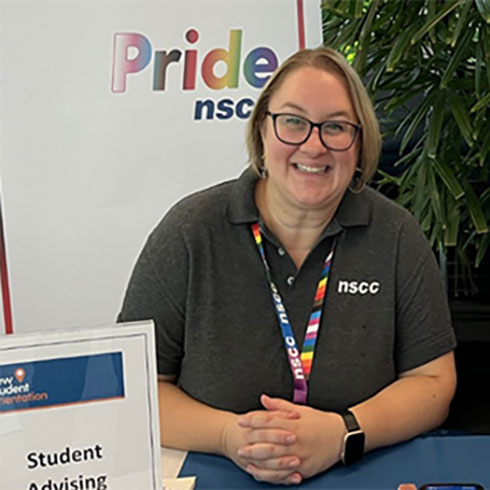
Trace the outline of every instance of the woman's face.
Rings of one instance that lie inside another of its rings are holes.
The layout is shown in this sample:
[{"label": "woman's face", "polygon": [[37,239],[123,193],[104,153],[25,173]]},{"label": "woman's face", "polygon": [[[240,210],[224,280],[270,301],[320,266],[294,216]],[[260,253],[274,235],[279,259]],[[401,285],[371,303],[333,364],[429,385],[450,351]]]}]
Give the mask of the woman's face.
[{"label": "woman's face", "polygon": [[[340,202],[352,179],[357,164],[359,149],[359,134],[353,144],[347,151],[335,151],[327,149],[320,140],[318,128],[314,128],[309,138],[302,145],[291,145],[283,143],[276,137],[272,117],[267,116],[261,129],[265,165],[268,171],[267,187],[286,204],[305,209],[322,209],[334,211]],[[294,71],[285,78],[270,100],[268,110],[272,113],[287,113],[301,116],[317,123],[329,120],[346,121],[355,124],[359,124],[343,81],[339,76],[314,67],[304,67]]]}]

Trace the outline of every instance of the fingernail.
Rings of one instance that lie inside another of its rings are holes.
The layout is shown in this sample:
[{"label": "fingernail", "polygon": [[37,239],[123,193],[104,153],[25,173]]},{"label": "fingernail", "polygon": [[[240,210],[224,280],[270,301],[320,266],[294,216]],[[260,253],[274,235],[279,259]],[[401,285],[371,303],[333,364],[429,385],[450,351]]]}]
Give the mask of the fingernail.
[{"label": "fingernail", "polygon": [[[291,468],[295,468],[295,467],[299,466],[299,462],[297,460],[293,460],[291,461],[290,461],[288,466]],[[294,476],[293,477],[294,479]]]},{"label": "fingernail", "polygon": [[291,444],[292,443],[294,443],[296,439],[296,437],[293,433],[292,435],[290,435],[286,437],[286,441]]},{"label": "fingernail", "polygon": [[245,456],[245,452],[241,449],[239,450],[238,450],[237,454],[239,454],[237,455],[241,457]]},{"label": "fingernail", "polygon": [[298,474],[292,476],[291,481],[294,484],[299,484],[301,482],[301,478]]}]

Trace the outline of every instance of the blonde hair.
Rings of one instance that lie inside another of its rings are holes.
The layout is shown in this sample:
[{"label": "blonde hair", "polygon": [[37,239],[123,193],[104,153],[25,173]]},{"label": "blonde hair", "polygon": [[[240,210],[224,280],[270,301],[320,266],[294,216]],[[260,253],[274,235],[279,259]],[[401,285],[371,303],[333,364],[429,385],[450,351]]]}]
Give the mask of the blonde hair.
[{"label": "blonde hair", "polygon": [[270,78],[261,93],[252,112],[247,128],[246,141],[251,168],[259,175],[263,164],[263,145],[260,131],[268,110],[269,102],[287,76],[294,71],[304,67],[314,67],[339,76],[345,83],[356,115],[362,127],[360,134],[361,140],[358,168],[363,172],[355,185],[361,187],[372,177],[376,170],[381,149],[381,137],[378,123],[373,106],[365,88],[358,74],[340,53],[328,47],[320,47],[315,49],[306,49],[297,52],[287,59]]}]

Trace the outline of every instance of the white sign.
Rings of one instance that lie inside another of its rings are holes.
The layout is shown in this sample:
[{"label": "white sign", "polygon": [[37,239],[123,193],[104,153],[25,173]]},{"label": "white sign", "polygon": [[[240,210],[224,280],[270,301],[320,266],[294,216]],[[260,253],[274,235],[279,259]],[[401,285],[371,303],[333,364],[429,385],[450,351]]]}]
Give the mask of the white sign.
[{"label": "white sign", "polygon": [[159,431],[156,386],[155,348],[152,322],[137,322],[97,328],[54,331],[40,335],[30,334],[0,337],[0,488],[7,490],[160,490],[162,486]]},{"label": "white sign", "polygon": [[321,45],[321,0],[0,0],[0,172],[2,205],[14,332],[113,322],[119,310],[131,270],[147,235],[173,203],[193,191],[239,175],[248,162],[243,139],[247,119],[261,88],[275,67],[300,48]]}]

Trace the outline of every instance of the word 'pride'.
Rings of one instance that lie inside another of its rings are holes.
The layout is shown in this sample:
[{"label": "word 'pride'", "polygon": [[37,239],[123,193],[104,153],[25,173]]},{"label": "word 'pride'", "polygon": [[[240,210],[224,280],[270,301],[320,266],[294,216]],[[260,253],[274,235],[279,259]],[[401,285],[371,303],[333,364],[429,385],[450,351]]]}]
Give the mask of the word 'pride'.
[{"label": "word 'pride'", "polygon": [[[220,48],[211,49],[202,59],[201,68],[201,76],[203,81],[208,88],[215,90],[227,88],[237,88],[239,83],[240,65],[242,50],[242,29],[230,30],[228,49]],[[140,72],[150,64],[152,56],[152,46],[148,38],[141,34],[133,33],[115,33],[114,38],[112,92],[117,93],[125,93],[128,75]],[[274,51],[266,47],[256,47],[247,54],[243,63],[243,74],[248,84],[255,88],[262,88],[272,73],[278,66],[278,59]],[[182,49],[173,49],[169,51],[157,50],[154,54],[153,91],[164,91],[166,87],[167,75],[167,67],[171,64],[178,64],[182,67]],[[198,61],[198,49],[185,49],[183,58],[182,83],[182,90],[195,90],[196,84]],[[186,41],[192,45],[199,41],[199,32],[195,29],[191,28],[185,34]],[[226,65],[225,73],[219,76],[215,72],[215,68],[220,62]]]}]

